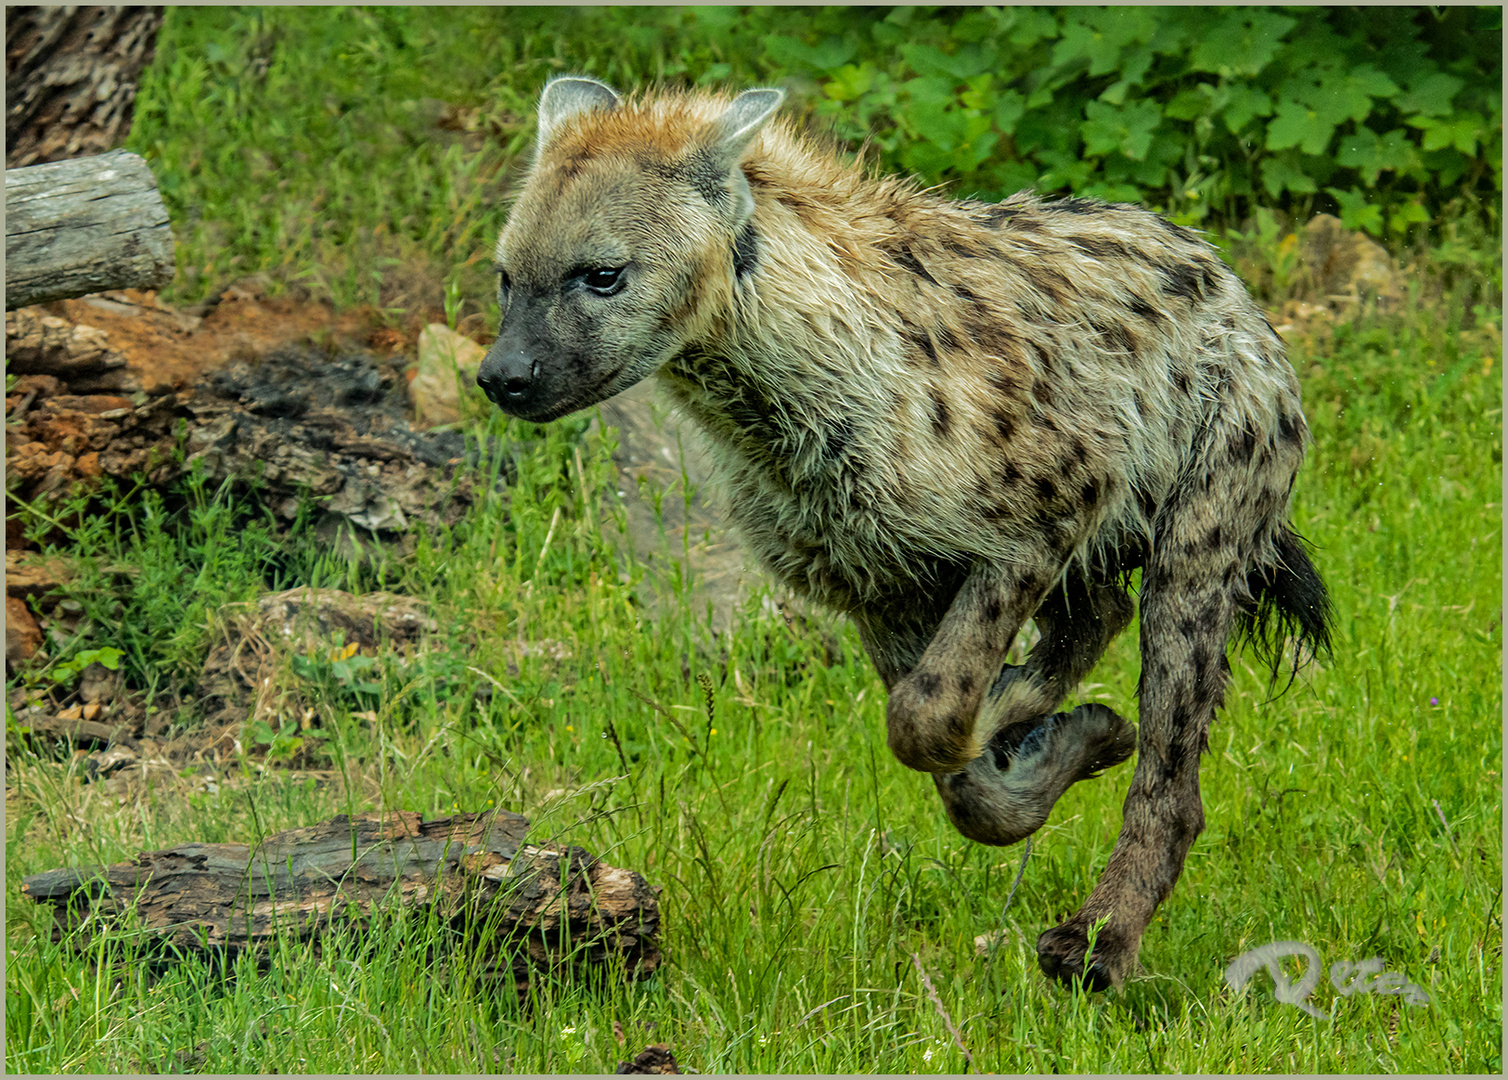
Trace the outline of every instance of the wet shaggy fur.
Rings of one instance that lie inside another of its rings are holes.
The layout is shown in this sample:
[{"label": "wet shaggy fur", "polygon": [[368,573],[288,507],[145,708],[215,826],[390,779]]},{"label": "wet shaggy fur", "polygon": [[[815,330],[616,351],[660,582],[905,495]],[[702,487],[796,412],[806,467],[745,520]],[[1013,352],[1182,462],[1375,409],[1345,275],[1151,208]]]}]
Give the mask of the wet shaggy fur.
[{"label": "wet shaggy fur", "polygon": [[[503,323],[478,380],[504,410],[539,421],[589,406],[653,373],[709,437],[730,513],[754,553],[789,587],[852,618],[888,690],[888,744],[902,764],[931,773],[949,819],[968,838],[1010,845],[1037,830],[1065,788],[1137,753],[1120,838],[1104,872],[1078,913],[1039,938],[1039,962],[1047,974],[1101,988],[1124,980],[1154,909],[1170,892],[1203,822],[1197,767],[1228,680],[1227,642],[1240,631],[1280,652],[1290,632],[1313,650],[1328,644],[1326,591],[1285,515],[1308,437],[1297,381],[1279,339],[1239,282],[1199,236],[1135,206],[1017,194],[998,204],[944,199],[900,178],[876,179],[808,143],[773,115],[780,94],[755,90],[735,98],[658,94],[627,102],[595,81],[565,78],[545,88],[537,159],[497,247]],[[1133,616],[1128,576],[1141,569],[1140,732],[1103,704],[1055,711]],[[1006,664],[1010,644],[1030,617],[1043,635],[1023,665]],[[1089,957],[1086,928],[1107,916]]]}]

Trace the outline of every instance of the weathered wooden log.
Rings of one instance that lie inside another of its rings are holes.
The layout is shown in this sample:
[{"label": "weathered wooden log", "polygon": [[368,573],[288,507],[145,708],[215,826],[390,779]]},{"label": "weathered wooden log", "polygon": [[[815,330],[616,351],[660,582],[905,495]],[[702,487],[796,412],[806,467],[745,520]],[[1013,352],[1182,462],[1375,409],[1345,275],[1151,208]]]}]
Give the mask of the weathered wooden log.
[{"label": "weathered wooden log", "polygon": [[164,13],[161,7],[19,6],[6,8],[6,169],[103,153],[119,146],[130,130],[139,75],[152,60]]},{"label": "weathered wooden log", "polygon": [[172,280],[175,268],[173,241],[167,212],[146,162],[136,154],[120,150],[90,157],[6,170],[6,310],[114,289],[162,287]]},{"label": "weathered wooden log", "polygon": [[426,920],[432,911],[462,944],[482,949],[478,971],[511,978],[521,994],[538,971],[588,966],[645,978],[659,965],[657,892],[637,873],[604,864],[579,847],[549,848],[527,844],[528,819],[511,813],[457,815],[425,822],[417,812],[345,814],[317,826],[274,834],[258,845],[188,843],[102,868],[60,869],[25,877],[21,894],[54,907],[54,939],[80,949],[113,930],[147,930],[162,944],[155,957],[196,956],[231,958],[248,951],[265,958],[276,939],[289,937],[314,943],[337,929],[361,934],[376,913],[406,912]]}]

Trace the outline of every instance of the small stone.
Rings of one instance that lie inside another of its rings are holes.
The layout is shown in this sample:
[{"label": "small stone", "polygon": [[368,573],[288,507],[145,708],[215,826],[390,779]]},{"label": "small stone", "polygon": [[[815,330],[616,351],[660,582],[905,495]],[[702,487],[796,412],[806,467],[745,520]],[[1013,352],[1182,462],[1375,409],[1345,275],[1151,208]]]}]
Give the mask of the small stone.
[{"label": "small stone", "polygon": [[440,324],[430,324],[419,335],[417,371],[408,387],[415,411],[415,427],[422,429],[459,422],[460,418],[461,385],[474,385],[477,372],[487,351],[474,341]]},{"label": "small stone", "polygon": [[6,659],[8,664],[15,664],[32,658],[42,646],[43,638],[35,619],[23,600],[14,596],[6,596]]}]

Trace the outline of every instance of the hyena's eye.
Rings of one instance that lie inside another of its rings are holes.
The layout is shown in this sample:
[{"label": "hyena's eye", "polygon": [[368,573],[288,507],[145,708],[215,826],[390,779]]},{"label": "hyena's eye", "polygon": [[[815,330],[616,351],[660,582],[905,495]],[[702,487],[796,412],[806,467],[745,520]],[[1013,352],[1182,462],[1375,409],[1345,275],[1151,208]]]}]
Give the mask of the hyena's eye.
[{"label": "hyena's eye", "polygon": [[582,273],[581,278],[586,287],[601,295],[607,296],[616,293],[624,284],[623,274],[626,267],[614,268],[593,268]]},{"label": "hyena's eye", "polygon": [[506,297],[511,288],[511,280],[506,271],[500,267],[497,268],[498,278],[498,289],[500,297]]}]

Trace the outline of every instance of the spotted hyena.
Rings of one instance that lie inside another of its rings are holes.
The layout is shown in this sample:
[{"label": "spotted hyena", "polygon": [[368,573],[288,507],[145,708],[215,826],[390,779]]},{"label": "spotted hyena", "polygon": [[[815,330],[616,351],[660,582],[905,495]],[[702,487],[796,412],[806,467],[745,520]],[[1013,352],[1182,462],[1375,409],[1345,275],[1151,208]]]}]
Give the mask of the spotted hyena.
[{"label": "spotted hyena", "polygon": [[[1017,194],[998,204],[948,200],[897,177],[877,179],[810,144],[774,116],[782,93],[755,89],[733,98],[659,93],[628,101],[594,79],[554,79],[540,99],[538,155],[497,247],[502,325],[477,380],[504,411],[539,423],[588,407],[654,374],[709,437],[732,517],[761,561],[790,588],[851,617],[888,690],[888,744],[902,764],[931,774],[951,823],[976,842],[1011,845],[1039,828],[1066,787],[1138,752],[1118,842],[1099,881],[1076,915],[1039,936],[1038,959],[1047,974],[1101,988],[1124,980],[1154,909],[1169,894],[1203,822],[1197,767],[1229,676],[1226,647],[1234,631],[1277,646],[1291,633],[1314,650],[1328,645],[1326,590],[1285,516],[1308,436],[1297,381],[1278,338],[1239,282],[1196,234],[1135,206]],[[1128,576],[1141,569],[1140,732],[1100,703],[1054,711],[1133,616]],[[1023,665],[1007,664],[1007,651],[1029,617],[1043,633]],[[1105,918],[1090,957],[1086,931]]]}]

